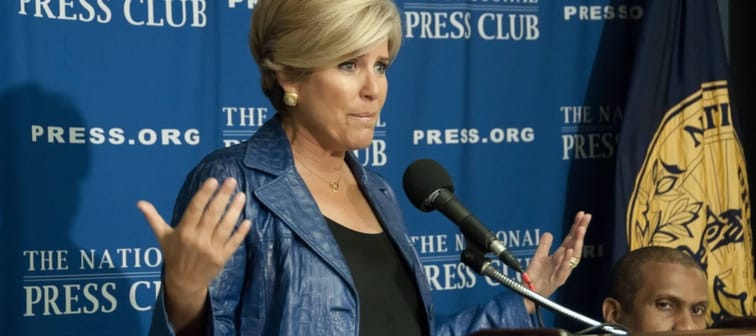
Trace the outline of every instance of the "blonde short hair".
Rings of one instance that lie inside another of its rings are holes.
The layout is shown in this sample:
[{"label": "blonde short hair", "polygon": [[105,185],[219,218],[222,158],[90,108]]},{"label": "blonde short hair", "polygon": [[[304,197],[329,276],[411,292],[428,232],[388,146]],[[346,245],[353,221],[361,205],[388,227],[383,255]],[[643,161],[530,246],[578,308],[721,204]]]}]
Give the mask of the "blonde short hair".
[{"label": "blonde short hair", "polygon": [[324,68],[363,54],[367,49],[384,40],[388,40],[389,58],[392,62],[401,46],[401,20],[398,10],[392,0],[258,0],[253,11],[249,43],[252,52],[260,70],[263,91],[276,109],[283,112],[286,108],[282,101],[283,91],[277,80],[276,73],[281,72],[294,80],[303,78],[315,70]]}]

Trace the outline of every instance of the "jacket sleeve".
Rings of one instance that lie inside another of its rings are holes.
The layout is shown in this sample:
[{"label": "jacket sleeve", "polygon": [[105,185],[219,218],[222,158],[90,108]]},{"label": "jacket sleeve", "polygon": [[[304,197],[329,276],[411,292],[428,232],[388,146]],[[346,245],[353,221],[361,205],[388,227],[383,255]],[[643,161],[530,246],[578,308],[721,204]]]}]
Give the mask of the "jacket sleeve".
[{"label": "jacket sleeve", "polygon": [[[210,284],[208,292],[208,314],[206,320],[207,335],[236,335],[238,327],[235,313],[241,297],[246,268],[247,243],[246,239],[229,259],[218,275]],[[232,160],[210,160],[206,158],[189,173],[176,200],[171,225],[175,227],[179,222],[191,199],[205,180],[212,177],[217,179],[221,184],[226,178],[233,177],[237,180],[237,188],[245,185],[243,173]],[[166,311],[164,291],[163,286],[153,308],[153,316],[150,328],[150,335],[175,335],[174,327],[170,322]],[[239,223],[248,215],[245,210]]]},{"label": "jacket sleeve", "polygon": [[446,317],[436,317],[436,336],[457,335],[467,335],[481,329],[498,328],[527,328],[532,327],[529,316],[524,305],[523,298],[511,292],[506,292],[495,297],[487,303],[473,306]]}]

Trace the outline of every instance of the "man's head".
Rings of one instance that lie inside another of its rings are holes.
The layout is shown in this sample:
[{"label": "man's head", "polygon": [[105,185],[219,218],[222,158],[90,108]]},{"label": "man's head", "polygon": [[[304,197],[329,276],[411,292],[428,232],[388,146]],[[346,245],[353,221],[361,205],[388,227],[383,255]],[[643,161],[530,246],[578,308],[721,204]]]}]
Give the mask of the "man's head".
[{"label": "man's head", "polygon": [[708,303],[708,296],[706,275],[695,260],[684,252],[669,247],[650,246],[631,251],[620,260],[614,267],[609,297],[605,298],[602,305],[603,317],[605,321],[623,324],[635,332],[643,332],[706,329],[706,310]]}]

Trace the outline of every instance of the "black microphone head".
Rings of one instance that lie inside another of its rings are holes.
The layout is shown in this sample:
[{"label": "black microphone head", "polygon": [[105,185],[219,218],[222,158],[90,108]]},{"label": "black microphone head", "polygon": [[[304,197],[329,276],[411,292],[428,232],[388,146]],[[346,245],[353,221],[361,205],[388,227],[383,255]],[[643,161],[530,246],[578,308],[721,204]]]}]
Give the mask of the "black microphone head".
[{"label": "black microphone head", "polygon": [[453,193],[454,190],[453,183],[451,178],[447,171],[438,163],[431,159],[419,159],[410,164],[403,174],[403,186],[405,193],[414,206],[423,211],[428,211],[433,210],[427,203],[428,199],[435,192],[441,189],[446,189]]}]

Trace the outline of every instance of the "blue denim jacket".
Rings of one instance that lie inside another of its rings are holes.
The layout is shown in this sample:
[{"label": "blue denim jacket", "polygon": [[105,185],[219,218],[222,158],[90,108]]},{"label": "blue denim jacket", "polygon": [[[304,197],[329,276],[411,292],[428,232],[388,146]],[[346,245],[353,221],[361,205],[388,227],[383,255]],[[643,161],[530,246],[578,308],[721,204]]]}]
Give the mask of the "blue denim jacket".
[{"label": "blue denim jacket", "polygon": [[[243,217],[252,219],[252,228],[245,240],[210,286],[208,295],[210,306],[208,320],[209,335],[357,335],[360,315],[357,293],[348,267],[333,236],[304,182],[295,170],[291,149],[278,117],[273,117],[247,142],[215,151],[203,159],[188,176],[177,199],[172,221],[175,226],[189,201],[204,180],[212,176],[220,181],[231,176],[238,180],[239,189],[248,195]],[[499,295],[484,305],[471,307],[441,321],[434,317],[429,285],[422,266],[410,240],[394,193],[385,180],[375,173],[364,169],[350,153],[347,162],[360,187],[387,233],[396,244],[414,276],[427,316],[428,329],[434,335],[465,335],[482,328],[506,327],[519,328],[530,326],[521,297],[508,293]],[[164,294],[162,290],[154,307],[150,335],[173,335],[174,331],[165,311]]]}]

